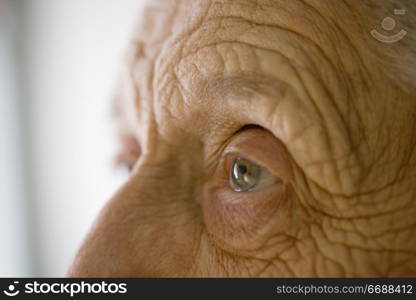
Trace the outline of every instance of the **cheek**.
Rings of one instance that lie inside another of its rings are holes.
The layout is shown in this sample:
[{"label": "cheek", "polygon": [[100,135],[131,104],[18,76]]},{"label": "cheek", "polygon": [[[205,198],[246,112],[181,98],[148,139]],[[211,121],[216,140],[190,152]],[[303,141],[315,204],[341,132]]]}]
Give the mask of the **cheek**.
[{"label": "cheek", "polygon": [[295,199],[294,192],[290,186],[281,184],[283,185],[272,187],[260,192],[236,193],[225,187],[215,188],[208,190],[206,200],[203,204],[204,219],[207,230],[214,238],[216,243],[225,250],[243,252],[257,250],[262,251],[262,247],[267,248],[267,244],[273,240],[282,238],[278,235],[295,229],[294,223]]}]

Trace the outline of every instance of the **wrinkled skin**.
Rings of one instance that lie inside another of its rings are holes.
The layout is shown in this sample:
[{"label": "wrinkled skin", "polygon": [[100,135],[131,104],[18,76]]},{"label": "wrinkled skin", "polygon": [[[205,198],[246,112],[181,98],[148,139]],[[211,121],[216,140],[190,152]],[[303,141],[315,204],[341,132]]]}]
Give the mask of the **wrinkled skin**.
[{"label": "wrinkled skin", "polygon": [[[127,182],[105,206],[79,251],[69,271],[69,276],[290,276],[416,276],[416,236],[415,133],[416,99],[414,89],[405,90],[390,80],[388,65],[379,64],[382,47],[399,47],[399,44],[386,46],[372,39],[368,33],[379,20],[370,21],[373,10],[361,1],[281,0],[185,1],[150,1],[133,41],[116,106],[125,156],[134,166]],[[246,192],[236,192],[230,186],[230,161],[237,155],[246,158],[261,166],[278,179],[275,183]]]}]

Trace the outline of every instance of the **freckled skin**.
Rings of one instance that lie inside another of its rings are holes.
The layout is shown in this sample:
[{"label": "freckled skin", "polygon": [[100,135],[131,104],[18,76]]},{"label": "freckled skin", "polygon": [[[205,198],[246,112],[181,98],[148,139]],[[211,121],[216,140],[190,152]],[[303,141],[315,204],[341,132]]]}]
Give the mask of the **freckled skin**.
[{"label": "freckled skin", "polygon": [[[121,136],[135,140],[138,148],[128,153],[140,153],[128,181],[104,207],[80,249],[69,271],[68,276],[272,276],[276,277],[307,276],[416,276],[416,251],[415,138],[416,94],[414,90],[405,90],[390,81],[388,67],[378,63],[378,44],[368,35],[373,25],[370,21],[374,11],[359,1],[296,0],[290,1],[210,0],[184,1],[150,1],[131,43],[117,104]],[[279,183],[247,193],[236,193],[227,186],[227,153],[237,153],[265,167],[279,178]],[[244,130],[251,123],[256,127]]]}]

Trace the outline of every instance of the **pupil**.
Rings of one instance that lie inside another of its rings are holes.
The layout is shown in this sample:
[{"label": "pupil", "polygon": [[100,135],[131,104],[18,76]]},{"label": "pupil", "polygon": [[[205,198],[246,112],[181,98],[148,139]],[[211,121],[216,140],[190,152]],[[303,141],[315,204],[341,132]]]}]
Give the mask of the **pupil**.
[{"label": "pupil", "polygon": [[240,165],[239,164],[238,169],[241,174],[245,174],[247,171],[247,167],[244,165]]},{"label": "pupil", "polygon": [[234,161],[231,169],[230,176],[230,183],[232,188],[237,192],[244,192],[249,191],[253,188],[259,183],[261,175],[261,167],[246,159],[238,157]]}]

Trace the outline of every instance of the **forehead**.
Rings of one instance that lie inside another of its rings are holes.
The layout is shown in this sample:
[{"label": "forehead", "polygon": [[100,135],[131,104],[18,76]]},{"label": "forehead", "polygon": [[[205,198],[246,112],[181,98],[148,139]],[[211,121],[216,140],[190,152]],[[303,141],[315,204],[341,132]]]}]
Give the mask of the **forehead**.
[{"label": "forehead", "polygon": [[[342,69],[351,74],[358,74],[356,64],[343,64],[341,51],[334,49],[333,39],[337,27],[331,19],[333,5],[329,5],[330,1],[242,0],[225,0],[219,1],[199,0],[193,1],[184,0],[180,1],[149,1],[144,10],[130,46],[130,51],[127,62],[128,78],[133,97],[124,97],[125,106],[134,106],[138,111],[133,118],[149,120],[144,114],[151,112],[161,118],[161,110],[166,111],[167,106],[175,108],[170,114],[180,113],[181,101],[204,110],[207,102],[201,102],[201,94],[208,94],[205,89],[216,85],[211,83],[237,82],[222,79],[240,77],[240,83],[246,79],[246,84],[278,80],[285,82],[299,82],[298,70],[314,72],[314,76],[335,90],[339,89],[343,79],[337,70]],[[345,52],[349,55],[351,46],[350,38],[344,33]],[[338,0],[338,9],[345,9],[345,20],[350,12],[350,7]],[[209,105],[216,105],[215,101],[209,101]],[[300,89],[301,94],[306,92]]]},{"label": "forehead", "polygon": [[[159,67],[176,55],[184,57],[195,54],[200,50],[220,43],[233,42],[255,47],[281,51],[281,48],[290,46],[299,52],[302,48],[313,47],[323,55],[331,56],[324,52],[334,52],[334,36],[338,34],[345,41],[346,48],[355,46],[349,42],[353,39],[349,34],[360,28],[362,24],[355,24],[356,16],[350,7],[360,7],[360,3],[346,4],[350,1],[337,1],[319,0],[215,0],[155,0],[147,2],[133,37],[130,47],[128,65],[133,68],[144,59],[154,62],[154,67]],[[341,25],[334,21],[339,20],[338,15],[342,14],[342,18],[348,25],[348,29],[337,32]],[[141,66],[136,69],[147,69]],[[337,53],[339,57],[343,53]]]},{"label": "forehead", "polygon": [[344,25],[348,26],[348,31],[355,30],[363,25],[373,16],[386,11],[387,3],[382,4],[373,0],[365,0],[361,1],[349,0],[338,1],[328,0],[228,0],[148,0],[142,12],[141,21],[137,27],[136,38],[151,44],[159,42],[170,36],[191,33],[207,21],[213,21],[217,18],[239,18],[250,22],[254,25],[262,25],[281,26],[297,32],[304,32],[314,37],[326,27],[341,26],[340,22],[344,21]]},{"label": "forehead", "polygon": [[[141,20],[137,27],[136,37],[136,41],[140,41],[145,43],[148,50],[151,51],[152,46],[157,48],[162,43],[167,43],[169,39],[177,39],[195,34],[198,31],[211,27],[214,30],[206,33],[211,33],[232,21],[238,21],[250,23],[253,26],[279,26],[292,28],[290,30],[308,31],[312,33],[311,27],[322,18],[321,11],[325,5],[314,6],[305,1],[293,0],[289,1],[285,0],[261,0],[257,1],[249,0],[157,0],[152,1],[148,1],[142,13]],[[232,33],[241,33],[241,31]]]}]

